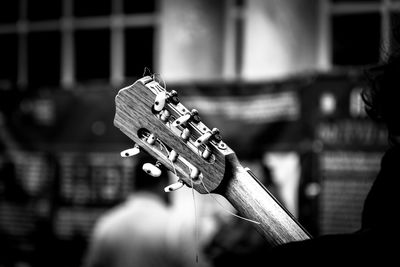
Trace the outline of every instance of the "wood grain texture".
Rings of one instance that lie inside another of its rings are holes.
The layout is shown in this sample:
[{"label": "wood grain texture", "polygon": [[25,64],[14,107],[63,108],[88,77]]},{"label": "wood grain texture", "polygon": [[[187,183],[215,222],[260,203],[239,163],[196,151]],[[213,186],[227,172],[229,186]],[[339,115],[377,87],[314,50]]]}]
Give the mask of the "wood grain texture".
[{"label": "wood grain texture", "polygon": [[[176,170],[180,178],[189,186],[193,185],[194,189],[201,193],[207,193],[215,190],[222,181],[225,171],[225,156],[234,153],[228,146],[222,150],[212,147],[212,151],[214,159],[212,163],[201,157],[198,152],[189,147],[188,143],[170,129],[168,125],[161,121],[159,117],[152,112],[152,107],[156,94],[139,81],[126,88],[120,90],[115,100],[116,104],[116,112],[113,124],[129,137],[143,149],[159,161],[171,171]],[[141,129],[145,129],[151,133],[155,134],[157,138],[170,148],[174,150],[179,154],[180,158],[172,165],[160,145],[150,145],[139,137],[137,132]],[[201,171],[203,184],[200,180],[191,180],[190,175],[190,169],[185,162],[188,162]],[[178,105],[168,104],[169,111],[176,117],[183,114],[183,105],[179,103]],[[193,125],[188,125],[192,133],[192,138],[198,138],[202,132]]]},{"label": "wood grain texture", "polygon": [[[221,141],[219,144],[223,143],[224,147],[222,150],[214,141],[209,146],[214,156],[212,161],[204,160],[191,144],[200,136],[210,129],[202,123],[189,123],[185,126],[192,132],[189,141],[184,141],[176,132],[171,130],[170,125],[162,121],[158,115],[152,112],[152,106],[157,93],[148,82],[153,83],[152,78],[146,77],[121,90],[115,98],[116,106],[116,112],[114,120],[114,124],[124,133],[172,172],[176,171],[181,179],[189,186],[201,193],[215,192],[222,195],[245,217],[260,223],[255,224],[271,245],[275,245],[312,238],[307,232],[287,210],[278,202],[264,186],[241,165],[234,152]],[[176,119],[188,111],[181,103],[175,104],[170,103],[165,107]],[[156,144],[150,145],[137,134],[143,129],[156,135]],[[178,160],[173,165],[168,158],[168,152],[162,147],[161,142],[179,154]],[[198,168],[203,175],[201,179],[193,181],[190,177],[190,166]]]},{"label": "wood grain texture", "polygon": [[294,241],[309,239],[311,237],[307,232],[297,221],[276,199],[267,189],[240,164],[236,157],[229,157],[229,165],[231,165],[232,171],[231,177],[226,177],[223,186],[219,189],[219,193],[225,197],[240,213],[244,217],[248,218],[260,223],[257,225],[258,229],[271,245],[276,245]]}]

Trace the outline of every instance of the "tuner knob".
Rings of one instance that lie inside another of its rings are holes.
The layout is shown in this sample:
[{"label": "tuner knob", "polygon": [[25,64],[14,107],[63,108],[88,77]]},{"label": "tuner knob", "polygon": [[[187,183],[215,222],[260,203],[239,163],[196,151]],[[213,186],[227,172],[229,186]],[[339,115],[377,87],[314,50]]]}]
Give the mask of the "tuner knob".
[{"label": "tuner knob", "polygon": [[168,158],[171,162],[175,162],[176,161],[178,157],[178,153],[174,150],[171,150],[169,154]]},{"label": "tuner knob", "polygon": [[187,128],[183,129],[183,130],[181,134],[181,138],[185,141],[187,141],[189,139],[190,135],[191,134],[189,129]]},{"label": "tuner knob", "polygon": [[195,167],[191,170],[190,177],[192,180],[197,180],[199,178],[200,172],[198,168]]},{"label": "tuner knob", "polygon": [[172,103],[176,105],[176,103],[177,105],[180,101],[178,97],[178,93],[174,90],[171,90],[171,92],[169,94],[168,100]]},{"label": "tuner knob", "polygon": [[211,151],[208,147],[207,145],[202,154],[202,156],[204,159],[208,159],[211,155]]},{"label": "tuner knob", "polygon": [[183,187],[184,185],[183,181],[182,180],[178,180],[178,182],[172,184],[164,188],[165,193],[166,192],[170,192],[175,191]]},{"label": "tuner knob", "polygon": [[187,114],[186,114],[176,119],[172,124],[173,127],[178,127],[180,125],[185,126],[187,122],[191,117],[191,114],[189,113]]},{"label": "tuner knob", "polygon": [[210,131],[206,133],[199,137],[195,142],[195,146],[198,147],[199,147],[203,144],[207,143],[211,137],[212,136],[212,132]]},{"label": "tuner knob", "polygon": [[165,110],[161,113],[160,117],[161,121],[166,122],[167,122],[169,117],[170,117],[170,113],[167,109],[163,109]]},{"label": "tuner knob", "polygon": [[153,145],[154,144],[156,139],[154,135],[155,134],[150,134],[148,138],[147,139],[147,143],[151,145]]},{"label": "tuner knob", "polygon": [[130,157],[136,155],[140,153],[140,148],[136,143],[135,146],[133,148],[127,149],[123,151],[120,153],[121,157]]},{"label": "tuner knob", "polygon": [[212,131],[213,133],[213,138],[216,142],[220,142],[222,139],[219,129],[215,128],[214,127]]},{"label": "tuner knob", "polygon": [[162,163],[158,162],[154,165],[150,163],[145,163],[142,168],[146,173],[153,177],[160,177],[162,172],[160,168],[161,164]]},{"label": "tuner knob", "polygon": [[158,93],[155,99],[153,107],[155,111],[159,112],[163,109],[164,109],[167,98],[167,95],[165,91],[161,91],[163,92]]},{"label": "tuner knob", "polygon": [[197,123],[196,124],[200,122],[201,120],[197,110],[196,109],[192,109],[191,112],[192,117],[191,115],[191,117],[193,122]]},{"label": "tuner knob", "polygon": [[198,147],[202,145],[203,144],[207,143],[210,139],[212,137],[217,138],[215,139],[221,140],[220,133],[219,135],[219,130],[217,128],[213,128],[212,131],[210,131],[204,134],[198,138],[195,142],[195,146]]}]

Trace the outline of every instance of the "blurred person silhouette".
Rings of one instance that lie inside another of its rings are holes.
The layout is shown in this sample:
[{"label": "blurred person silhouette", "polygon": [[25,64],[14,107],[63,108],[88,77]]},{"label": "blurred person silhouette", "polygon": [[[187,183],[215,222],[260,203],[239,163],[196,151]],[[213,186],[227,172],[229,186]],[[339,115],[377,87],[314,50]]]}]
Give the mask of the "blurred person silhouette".
[{"label": "blurred person silhouette", "polygon": [[174,229],[171,220],[171,208],[166,194],[163,189],[168,184],[168,175],[166,170],[162,171],[161,177],[153,177],[141,170],[144,163],[155,161],[143,151],[138,156],[133,179],[133,189],[128,198],[122,203],[113,208],[100,217],[96,223],[93,231],[86,256],[83,265],[86,267],[99,267],[103,266],[112,267],[128,267],[132,266],[145,267],[182,266],[179,253],[174,246],[168,244],[169,231]]},{"label": "blurred person silhouette", "polygon": [[[399,253],[399,222],[397,218],[399,209],[398,190],[400,186],[400,53],[391,53],[386,61],[365,71],[367,84],[361,94],[363,100],[365,104],[365,109],[370,118],[379,123],[384,123],[388,131],[388,147],[382,158],[379,172],[365,200],[362,212],[360,229],[352,233],[332,234],[321,235],[307,240],[287,243],[270,248],[267,244],[256,247],[245,255],[241,255],[241,261],[232,260],[233,248],[240,246],[241,238],[234,238],[234,235],[225,235],[225,239],[213,241],[219,243],[218,250],[213,250],[211,256],[216,267],[223,266],[249,266],[273,266],[295,264],[302,266],[360,266],[364,265],[389,266],[399,266]],[[224,246],[227,242],[230,246]]]}]

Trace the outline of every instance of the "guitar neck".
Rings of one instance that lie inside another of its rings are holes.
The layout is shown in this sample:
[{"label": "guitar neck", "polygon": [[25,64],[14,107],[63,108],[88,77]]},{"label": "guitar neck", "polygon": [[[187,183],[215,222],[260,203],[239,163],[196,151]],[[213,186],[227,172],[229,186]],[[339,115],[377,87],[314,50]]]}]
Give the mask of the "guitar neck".
[{"label": "guitar neck", "polygon": [[[296,220],[268,191],[263,185],[240,164],[233,150],[228,147],[221,139],[218,128],[211,129],[201,122],[196,109],[189,111],[179,100],[176,92],[168,92],[151,77],[146,76],[131,85],[120,90],[116,97],[116,112],[114,124],[137,144],[142,149],[148,152],[171,171],[175,172],[188,185],[192,185],[194,189],[201,193],[213,192],[224,196],[242,215],[259,223],[257,227],[271,245],[275,245],[300,240],[309,239],[310,235],[305,230]],[[193,180],[199,180],[200,176],[202,183],[193,183]],[[170,159],[173,150],[175,155],[174,160]]]},{"label": "guitar neck", "polygon": [[272,246],[289,242],[310,239],[311,237],[303,227],[298,222],[293,215],[284,208],[276,199],[257,179],[252,173],[244,168],[238,161],[235,156],[234,159],[229,161],[232,166],[230,166],[231,172],[229,176],[221,186],[218,193],[225,197],[239,212],[243,216],[254,221],[258,222],[257,226],[259,231],[266,239],[268,243]]}]

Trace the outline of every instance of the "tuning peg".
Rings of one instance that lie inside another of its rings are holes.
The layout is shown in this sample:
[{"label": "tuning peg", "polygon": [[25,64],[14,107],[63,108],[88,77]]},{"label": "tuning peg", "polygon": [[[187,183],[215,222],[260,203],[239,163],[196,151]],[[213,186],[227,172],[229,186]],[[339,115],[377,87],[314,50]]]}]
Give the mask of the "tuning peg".
[{"label": "tuning peg", "polygon": [[123,151],[120,153],[121,157],[130,157],[136,155],[140,153],[140,148],[136,143],[135,146],[133,148],[127,149]]},{"label": "tuning peg", "polygon": [[178,155],[176,151],[175,150],[171,150],[169,154],[168,158],[171,162],[175,162],[178,157]]},{"label": "tuning peg", "polygon": [[198,168],[194,167],[192,168],[194,169],[191,169],[190,178],[193,180],[199,179],[198,178],[200,174],[200,172]]},{"label": "tuning peg", "polygon": [[185,141],[187,141],[189,139],[190,135],[191,134],[189,129],[187,128],[183,129],[183,130],[181,134],[181,138]]},{"label": "tuning peg", "polygon": [[196,109],[192,109],[192,111],[187,113],[184,115],[183,115],[177,119],[172,123],[172,126],[176,128],[177,127],[180,125],[182,126],[186,126],[187,122],[190,120],[194,122],[195,123],[199,123],[200,121],[200,115],[199,117],[198,112]]},{"label": "tuning peg", "polygon": [[195,146],[198,147],[207,142],[208,142],[208,141],[212,135],[212,133],[210,132],[208,132],[204,134],[198,138],[195,142]]},{"label": "tuning peg", "polygon": [[161,175],[162,171],[161,170],[159,167],[161,166],[161,163],[157,161],[155,165],[154,165],[150,163],[145,163],[142,167],[143,171],[144,171],[151,176],[156,177],[162,176]]},{"label": "tuning peg", "polygon": [[204,159],[208,159],[211,155],[211,151],[207,145],[202,154],[202,156]]},{"label": "tuning peg", "polygon": [[153,107],[155,111],[159,112],[164,109],[167,98],[168,97],[166,92],[164,91],[160,91],[162,92],[158,93],[155,99]]},{"label": "tuning peg", "polygon": [[199,137],[195,142],[195,146],[198,147],[208,142],[212,136],[216,136],[217,134],[219,137],[219,130],[217,128],[213,128],[213,130],[206,133]]},{"label": "tuning peg", "polygon": [[183,181],[182,180],[178,180],[178,182],[172,184],[164,188],[165,193],[166,192],[170,192],[175,191],[183,187],[184,185]]},{"label": "tuning peg", "polygon": [[164,109],[160,115],[160,119],[164,122],[167,122],[169,117],[170,117],[170,112],[166,109]]},{"label": "tuning peg", "polygon": [[191,112],[191,118],[193,122],[198,123],[202,120],[201,119],[199,115],[197,110],[196,109],[192,109]]},{"label": "tuning peg", "polygon": [[154,144],[156,139],[154,135],[155,134],[150,134],[147,139],[147,143],[151,145],[153,145]]},{"label": "tuning peg", "polygon": [[174,90],[171,90],[171,91],[168,96],[168,100],[172,103],[176,105],[176,103],[177,105],[180,101],[178,97],[178,93]]},{"label": "tuning peg", "polygon": [[173,127],[178,127],[180,125],[184,126],[191,117],[191,115],[192,114],[188,113],[184,115],[175,120],[172,124]]}]

